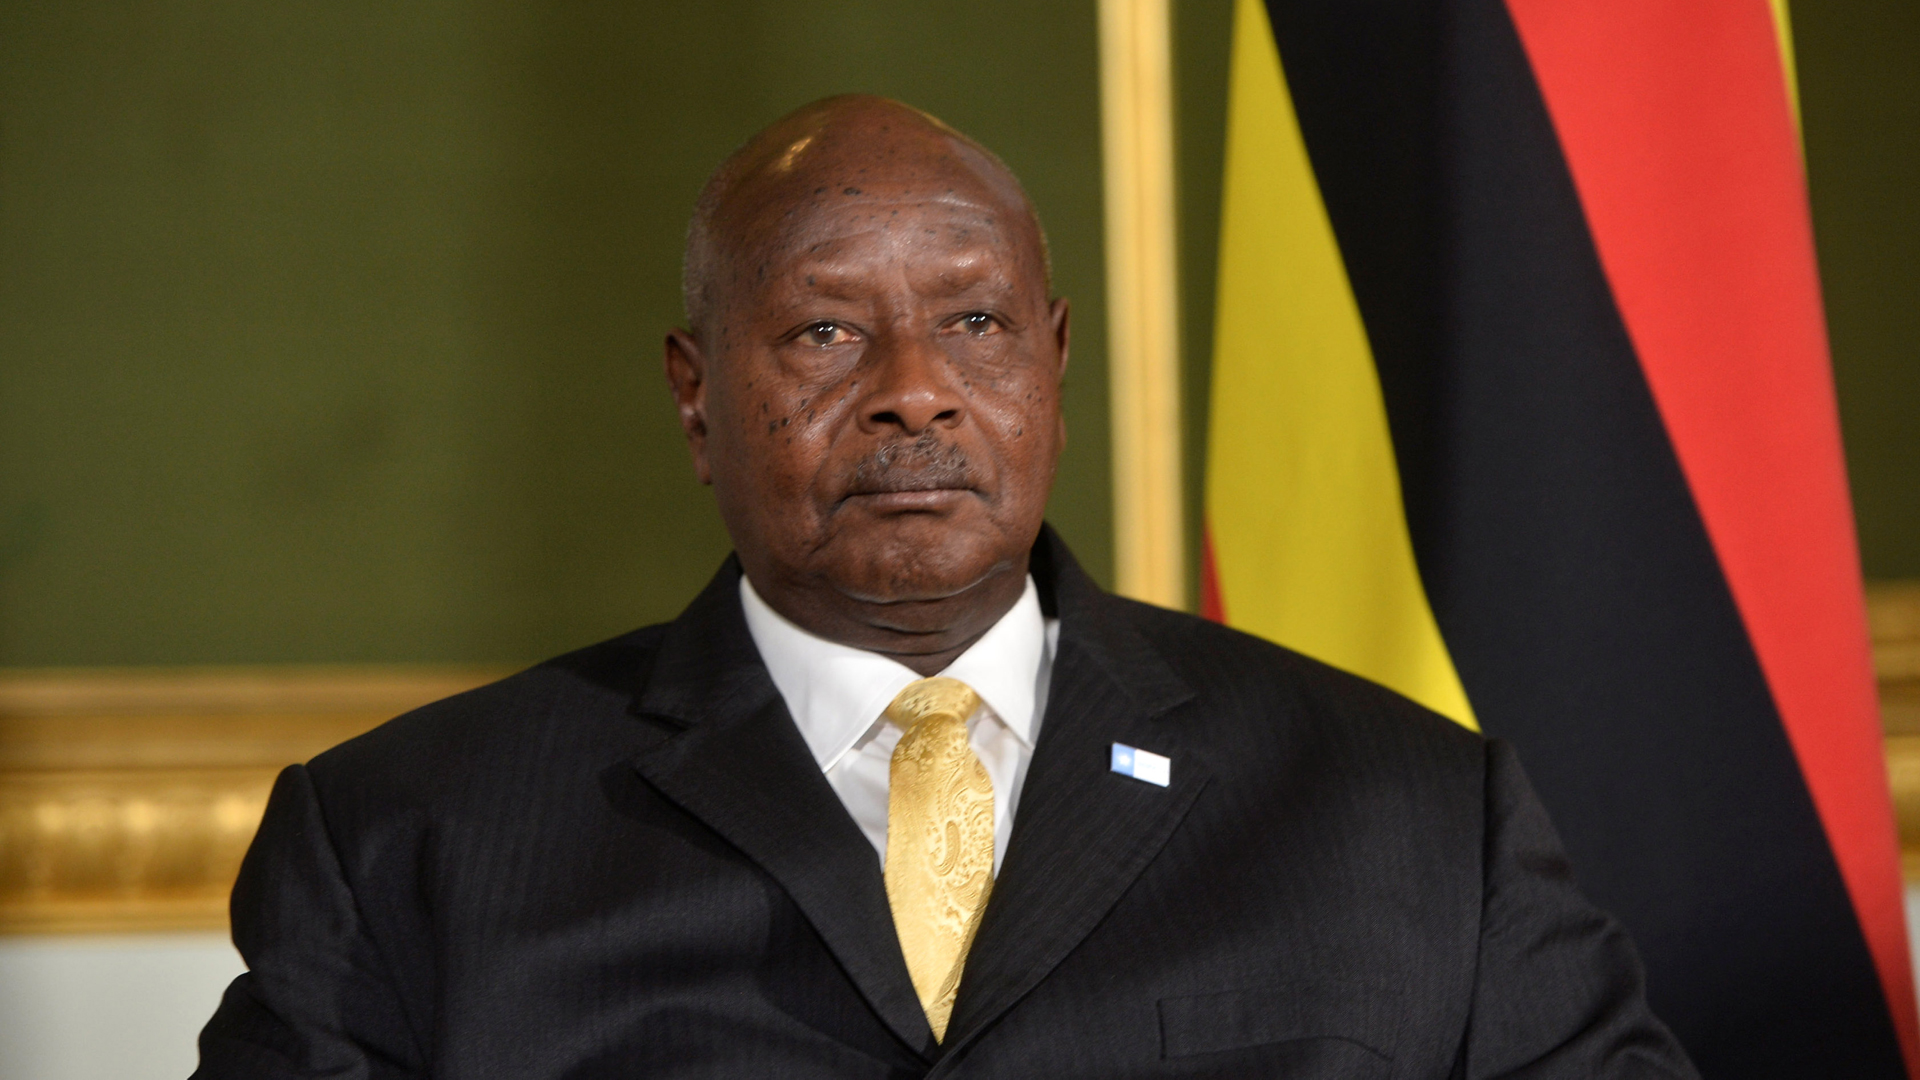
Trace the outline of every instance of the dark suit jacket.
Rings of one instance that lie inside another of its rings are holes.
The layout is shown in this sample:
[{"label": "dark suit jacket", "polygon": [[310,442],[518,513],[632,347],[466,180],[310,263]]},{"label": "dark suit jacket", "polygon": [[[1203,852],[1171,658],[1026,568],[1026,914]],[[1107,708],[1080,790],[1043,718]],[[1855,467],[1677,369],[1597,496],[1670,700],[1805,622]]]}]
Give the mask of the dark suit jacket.
[{"label": "dark suit jacket", "polygon": [[[201,1036],[202,1077],[632,1078],[637,1077],[1688,1077],[1692,1068],[1643,1002],[1641,969],[1622,929],[1585,901],[1512,753],[1378,687],[1247,635],[1101,593],[1048,531],[1035,549],[1034,576],[1061,629],[1048,704],[1004,864],[966,967],[946,1045],[934,1042],[907,975],[890,920],[879,860],[816,766],[760,660],[742,617],[733,560],[674,623],[646,628],[409,714],[281,775],[233,896],[234,938],[249,964]],[[1109,771],[1114,741],[1170,756],[1172,785],[1162,788]]]}]

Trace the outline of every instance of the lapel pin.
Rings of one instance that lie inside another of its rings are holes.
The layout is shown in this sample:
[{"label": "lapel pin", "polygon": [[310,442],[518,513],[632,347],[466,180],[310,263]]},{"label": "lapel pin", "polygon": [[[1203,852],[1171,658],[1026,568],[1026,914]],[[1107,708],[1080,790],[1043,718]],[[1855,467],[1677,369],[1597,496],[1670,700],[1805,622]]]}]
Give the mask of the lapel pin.
[{"label": "lapel pin", "polygon": [[1170,758],[1165,756],[1116,742],[1112,744],[1110,771],[1166,788],[1170,782]]}]

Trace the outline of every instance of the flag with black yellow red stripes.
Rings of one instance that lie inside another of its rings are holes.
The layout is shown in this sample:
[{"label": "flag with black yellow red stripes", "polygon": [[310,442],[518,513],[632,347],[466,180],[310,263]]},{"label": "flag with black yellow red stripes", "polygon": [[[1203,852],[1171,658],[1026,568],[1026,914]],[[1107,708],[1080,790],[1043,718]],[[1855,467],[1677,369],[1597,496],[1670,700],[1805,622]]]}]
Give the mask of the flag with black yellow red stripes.
[{"label": "flag with black yellow red stripes", "polygon": [[1586,892],[1628,924],[1648,966],[1650,999],[1710,1078],[1911,1076],[1917,1033],[1894,836],[1799,148],[1786,8],[1776,0],[1607,0],[1237,0],[1208,450],[1203,604],[1208,614],[1389,686],[1449,717],[1515,743],[1562,834]]}]

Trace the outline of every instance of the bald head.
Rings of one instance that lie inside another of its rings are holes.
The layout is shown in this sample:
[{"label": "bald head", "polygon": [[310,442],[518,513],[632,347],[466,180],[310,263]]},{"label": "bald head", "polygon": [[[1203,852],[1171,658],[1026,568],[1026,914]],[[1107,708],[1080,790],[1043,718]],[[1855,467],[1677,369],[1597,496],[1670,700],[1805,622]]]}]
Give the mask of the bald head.
[{"label": "bald head", "polygon": [[805,223],[816,212],[841,210],[862,200],[965,199],[995,208],[1003,238],[1020,249],[1017,257],[1036,266],[1035,280],[1050,289],[1050,269],[1044,233],[1020,182],[997,156],[936,118],[899,102],[868,95],[843,95],[815,101],[774,122],[747,141],[711,174],[697,201],[688,231],[683,267],[683,296],[689,325],[695,334],[718,342],[721,335],[715,319],[743,284],[749,284],[768,259],[805,241]]}]

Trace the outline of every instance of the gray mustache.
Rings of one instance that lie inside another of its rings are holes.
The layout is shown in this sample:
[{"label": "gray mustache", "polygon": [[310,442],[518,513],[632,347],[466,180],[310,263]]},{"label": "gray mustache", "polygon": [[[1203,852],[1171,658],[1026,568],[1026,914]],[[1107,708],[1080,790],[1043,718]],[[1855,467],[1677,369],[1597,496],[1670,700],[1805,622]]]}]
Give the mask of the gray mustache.
[{"label": "gray mustache", "polygon": [[878,448],[855,464],[849,487],[849,494],[866,494],[974,487],[969,460],[962,449],[929,432],[910,442],[889,443]]}]

